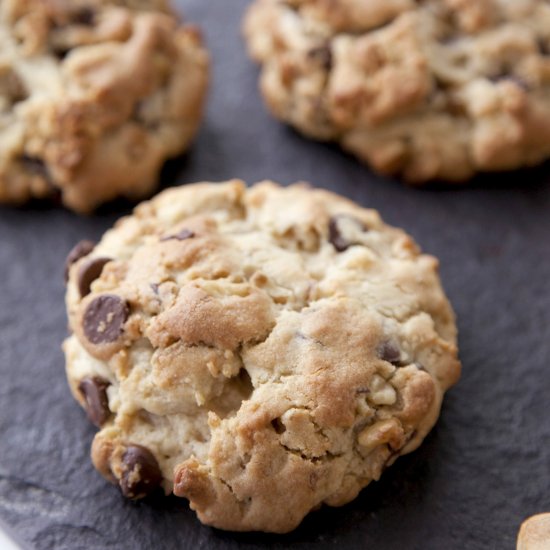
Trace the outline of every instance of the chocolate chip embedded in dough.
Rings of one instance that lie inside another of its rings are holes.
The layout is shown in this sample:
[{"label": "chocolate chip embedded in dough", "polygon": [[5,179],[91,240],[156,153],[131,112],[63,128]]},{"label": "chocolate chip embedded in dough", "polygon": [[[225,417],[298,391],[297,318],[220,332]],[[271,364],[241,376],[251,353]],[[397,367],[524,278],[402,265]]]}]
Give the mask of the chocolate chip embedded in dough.
[{"label": "chocolate chip embedded in dough", "polygon": [[109,407],[108,399],[106,391],[110,384],[108,381],[99,377],[87,377],[82,379],[78,387],[80,392],[84,398],[85,402],[85,407],[89,420],[98,427],[101,427],[109,418],[111,414]]},{"label": "chocolate chip embedded in dough", "polygon": [[95,22],[95,18],[96,14],[94,10],[90,7],[83,7],[74,14],[71,19],[74,24],[85,26],[93,26]]},{"label": "chocolate chip embedded in dough", "polygon": [[332,68],[333,62],[333,58],[331,49],[328,44],[309,50],[307,55],[310,59],[319,63],[324,69],[328,71]]},{"label": "chocolate chip embedded in dough", "polygon": [[390,341],[386,341],[379,346],[378,351],[378,355],[381,359],[390,363],[396,366],[401,366],[401,352],[398,346],[394,342]]},{"label": "chocolate chip embedded in dough", "polygon": [[21,162],[27,171],[33,174],[41,176],[45,179],[49,179],[49,174],[45,162],[39,158],[33,157],[26,155],[21,156]]},{"label": "chocolate chip embedded in dough", "polygon": [[195,234],[192,230],[184,229],[179,232],[173,235],[168,236],[161,238],[161,242],[162,242],[170,240],[177,240],[181,241],[196,237],[195,236]]},{"label": "chocolate chip embedded in dough", "polygon": [[332,217],[329,222],[329,241],[334,247],[338,252],[343,252],[349,248],[350,244],[341,234],[338,225],[338,217]]},{"label": "chocolate chip embedded in dough", "polygon": [[100,295],[89,303],[85,311],[82,322],[83,332],[88,341],[93,344],[105,344],[112,343],[118,340],[122,334],[124,329],[124,325],[129,315],[129,307],[127,303],[119,297],[115,295]]},{"label": "chocolate chip embedded in dough", "polygon": [[361,221],[347,214],[340,214],[332,217],[329,222],[329,241],[339,253],[346,250],[351,246],[359,243],[345,235],[345,231],[344,226],[355,226],[355,229],[365,233],[367,229]]},{"label": "chocolate chip embedded in dough", "polygon": [[90,260],[82,265],[78,273],[78,286],[81,297],[87,296],[90,292],[92,283],[99,278],[105,265],[111,261],[111,258],[99,257]]},{"label": "chocolate chip embedded in dough", "polygon": [[152,453],[146,448],[140,445],[129,445],[122,456],[122,473],[119,483],[120,488],[124,496],[131,499],[137,499],[142,498],[150,494],[160,486],[163,478],[157,461]]},{"label": "chocolate chip embedded in dough", "polygon": [[88,255],[92,251],[95,246],[95,243],[89,240],[82,240],[73,247],[67,256],[65,263],[64,277],[66,283],[68,280],[70,267],[79,260],[84,257]]}]

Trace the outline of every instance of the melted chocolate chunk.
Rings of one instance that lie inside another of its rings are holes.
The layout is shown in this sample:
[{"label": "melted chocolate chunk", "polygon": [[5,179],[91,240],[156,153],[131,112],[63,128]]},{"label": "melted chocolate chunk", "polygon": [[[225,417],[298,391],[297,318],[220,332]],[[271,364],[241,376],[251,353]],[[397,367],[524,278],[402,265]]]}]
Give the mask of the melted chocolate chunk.
[{"label": "melted chocolate chunk", "polygon": [[65,282],[67,282],[69,277],[69,271],[72,265],[82,258],[88,255],[92,251],[95,246],[95,243],[89,240],[82,240],[74,246],[67,256],[65,263],[64,276]]},{"label": "melted chocolate chunk", "polygon": [[352,216],[343,214],[341,215],[337,215],[332,217],[329,222],[329,241],[339,253],[346,250],[351,246],[358,243],[348,240],[343,234],[340,226],[343,221],[347,220],[351,221],[359,227],[363,231],[368,231],[361,222]]},{"label": "melted chocolate chunk", "polygon": [[109,382],[101,378],[97,377],[91,378],[86,376],[80,383],[78,388],[85,400],[85,407],[89,420],[98,427],[101,427],[109,418],[111,414],[109,407],[106,389],[110,386]]},{"label": "melted chocolate chunk", "polygon": [[401,366],[401,353],[398,347],[395,343],[390,341],[385,341],[378,349],[378,354],[381,359],[390,363],[396,366]]},{"label": "melted chocolate chunk", "polygon": [[91,290],[91,284],[98,278],[99,278],[105,265],[111,261],[111,258],[99,257],[90,260],[83,265],[81,267],[78,274],[78,286],[81,297],[87,296]]},{"label": "melted chocolate chunk", "polygon": [[82,322],[84,334],[90,343],[95,344],[103,344],[112,343],[119,339],[123,332],[124,325],[129,315],[129,307],[127,303],[119,297],[115,295],[101,295],[90,302],[85,311]]},{"label": "melted chocolate chunk", "polygon": [[181,241],[193,238],[195,237],[195,233],[194,232],[187,229],[182,230],[176,234],[161,238],[161,242],[162,242],[170,240],[177,240]]},{"label": "melted chocolate chunk", "polygon": [[150,494],[160,486],[163,478],[157,461],[151,452],[146,448],[140,445],[129,445],[122,457],[122,475],[119,481],[119,485],[124,496],[131,499],[137,499],[142,498]]}]

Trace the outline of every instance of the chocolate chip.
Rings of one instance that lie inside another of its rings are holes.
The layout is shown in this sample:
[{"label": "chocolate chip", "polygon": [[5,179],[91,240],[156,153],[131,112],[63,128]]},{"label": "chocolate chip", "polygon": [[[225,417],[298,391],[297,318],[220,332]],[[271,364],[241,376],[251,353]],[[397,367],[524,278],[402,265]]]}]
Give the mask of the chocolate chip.
[{"label": "chocolate chip", "polygon": [[131,499],[143,498],[151,493],[160,486],[163,478],[157,461],[152,453],[146,448],[140,445],[129,445],[122,456],[122,475],[119,481],[119,485],[124,496]]},{"label": "chocolate chip", "polygon": [[550,42],[545,41],[543,38],[539,38],[537,41],[538,48],[541,55],[546,56],[550,55]]},{"label": "chocolate chip", "polygon": [[129,305],[119,297],[115,295],[109,295],[105,294],[96,298],[89,303],[84,314],[82,323],[84,333],[89,342],[93,344],[103,344],[115,342],[121,335],[123,331],[125,323],[129,315]]},{"label": "chocolate chip", "polygon": [[33,157],[26,155],[21,156],[21,161],[27,171],[33,174],[41,176],[48,180],[48,172],[45,163],[40,158]]},{"label": "chocolate chip", "polygon": [[196,237],[194,232],[187,229],[184,229],[182,230],[176,234],[161,238],[161,242],[167,241],[170,240],[177,240],[181,241]]},{"label": "chocolate chip", "polygon": [[362,231],[366,231],[367,229],[361,222],[352,216],[343,214],[341,215],[337,215],[332,217],[329,222],[329,241],[339,253],[346,250],[351,246],[358,243],[347,239],[342,233],[341,226],[343,222],[350,222],[358,227]]},{"label": "chocolate chip", "polygon": [[54,55],[61,61],[65,59],[71,50],[66,48],[57,48],[53,50]]},{"label": "chocolate chip", "polygon": [[321,65],[325,70],[329,71],[332,67],[333,61],[332,53],[329,44],[312,49],[308,51],[308,57]]},{"label": "chocolate chip", "polygon": [[401,353],[398,347],[395,343],[390,341],[386,341],[378,347],[378,355],[381,359],[390,363],[396,366],[401,366]]},{"label": "chocolate chip", "polygon": [[277,434],[282,434],[286,431],[286,427],[280,418],[276,418],[271,421],[271,424],[273,428]]},{"label": "chocolate chip", "polygon": [[89,7],[84,7],[77,11],[72,17],[72,22],[79,25],[88,26],[92,26],[95,21],[95,13],[93,9]]},{"label": "chocolate chip", "polygon": [[106,391],[110,382],[98,377],[91,378],[86,376],[80,383],[78,388],[85,400],[85,406],[88,417],[91,422],[99,428],[109,419],[111,412],[109,408],[108,400]]},{"label": "chocolate chip", "polygon": [[92,283],[99,278],[105,265],[111,261],[111,258],[103,257],[97,257],[99,258],[94,258],[83,264],[80,269],[78,275],[78,286],[81,297],[87,296],[90,292]]},{"label": "chocolate chip", "polygon": [[72,265],[82,258],[88,255],[92,251],[95,246],[95,243],[89,240],[82,240],[75,245],[71,250],[67,256],[65,263],[64,276],[65,282],[67,282],[69,277],[69,271]]},{"label": "chocolate chip", "polygon": [[334,247],[338,252],[343,252],[349,248],[350,244],[341,234],[338,227],[338,222],[336,217],[332,217],[329,222],[329,240]]}]

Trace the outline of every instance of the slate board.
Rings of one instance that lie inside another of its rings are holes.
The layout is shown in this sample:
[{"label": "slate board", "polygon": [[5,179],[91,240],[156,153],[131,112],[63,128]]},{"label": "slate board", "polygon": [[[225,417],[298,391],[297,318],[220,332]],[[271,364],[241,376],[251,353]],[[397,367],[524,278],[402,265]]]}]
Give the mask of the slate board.
[{"label": "slate board", "polygon": [[305,179],[379,210],[387,222],[403,227],[421,243],[423,249],[440,257],[442,279],[458,315],[463,378],[447,396],[438,426],[417,452],[401,459],[348,506],[312,513],[294,533],[284,536],[226,533],[201,526],[183,500],[169,499],[137,504],[126,501],[92,469],[88,454],[94,431],[68,392],[60,344],[66,333],[62,263],[67,252],[79,238],[98,238],[130,206],[124,202],[111,205],[93,217],[84,219],[55,206],[34,205],[20,209],[0,208],[0,517],[29,549],[187,549],[284,548],[291,544],[297,548],[454,549],[513,549],[518,528],[524,517],[550,508],[550,421],[547,414],[550,378],[550,166],[510,174],[479,178],[470,188],[415,190],[376,176],[334,147],[307,141],[268,116],[256,91],[257,70],[246,57],[239,28],[246,0],[184,0],[179,3],[191,21],[202,25],[215,62],[213,83],[207,119],[193,148],[185,157],[170,163],[165,172],[164,185],[241,177],[250,183],[268,177],[284,183]]}]

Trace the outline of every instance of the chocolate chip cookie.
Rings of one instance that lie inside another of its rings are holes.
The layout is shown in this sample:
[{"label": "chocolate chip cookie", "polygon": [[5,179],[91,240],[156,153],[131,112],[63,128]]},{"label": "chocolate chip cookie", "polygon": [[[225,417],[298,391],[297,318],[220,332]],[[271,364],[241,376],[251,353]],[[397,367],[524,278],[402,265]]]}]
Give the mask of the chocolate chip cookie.
[{"label": "chocolate chip cookie", "polygon": [[163,0],[4,0],[0,7],[0,202],[21,203],[30,199],[59,195],[66,206],[78,212],[89,212],[102,203],[118,196],[142,198],[153,191],[164,161],[183,152],[195,133],[200,121],[208,77],[208,57],[196,28],[182,25]]},{"label": "chocolate chip cookie", "polygon": [[244,29],[251,56],[261,64],[261,90],[272,113],[312,138],[339,142],[342,146],[381,173],[401,175],[404,179],[417,184],[436,179],[457,182],[467,180],[477,172],[506,170],[538,163],[550,157],[550,3],[542,0],[431,0],[269,0],[256,0],[246,16]]},{"label": "chocolate chip cookie", "polygon": [[301,184],[284,188],[267,181],[248,188],[238,180],[220,184],[205,183],[170,189],[137,207],[133,215],[121,220],[95,247],[89,241],[78,244],[68,257],[67,309],[72,334],[64,344],[70,390],[99,429],[92,446],[92,460],[97,469],[129,498],[140,498],[160,489],[188,499],[202,522],[224,529],[286,532],[295,528],[307,513],[323,504],[338,506],[347,503],[400,456],[416,449],[436,422],[444,393],[459,378],[454,314],[439,283],[437,259],[421,253],[410,236],[383,223],[378,214],[331,193]]}]

